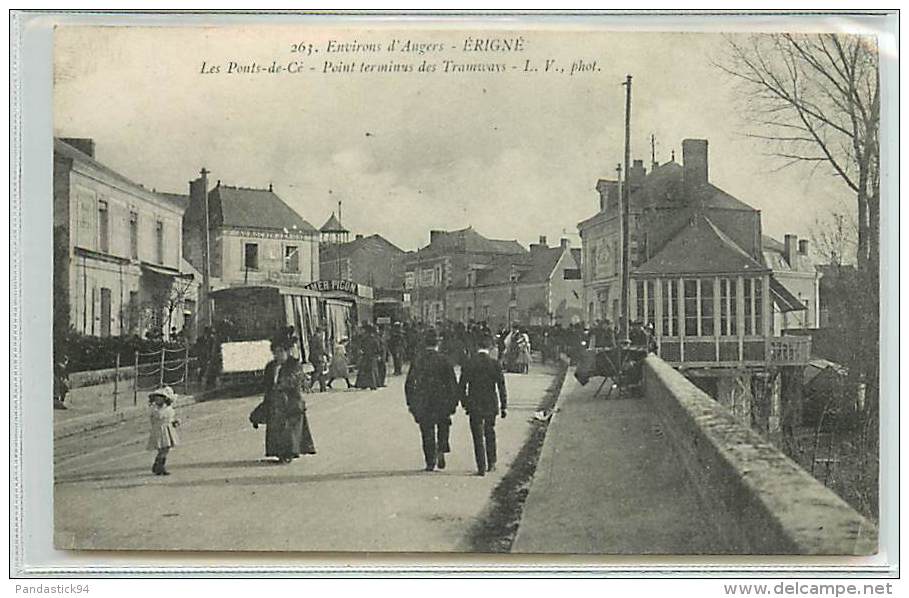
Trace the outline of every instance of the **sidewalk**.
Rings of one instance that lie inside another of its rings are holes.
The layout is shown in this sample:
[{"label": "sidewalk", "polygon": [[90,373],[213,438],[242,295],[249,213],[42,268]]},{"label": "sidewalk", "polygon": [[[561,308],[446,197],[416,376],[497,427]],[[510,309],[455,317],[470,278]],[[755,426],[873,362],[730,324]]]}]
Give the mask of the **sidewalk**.
[{"label": "sidewalk", "polygon": [[[54,410],[54,438],[58,439],[87,431],[112,425],[131,418],[145,416],[148,412],[148,392],[139,392],[134,406],[132,390],[118,396],[117,410],[113,411],[113,394],[100,389],[108,384],[76,389],[67,395],[67,410]],[[178,408],[195,403],[200,393],[186,395],[178,394],[173,407]]]},{"label": "sidewalk", "polygon": [[615,398],[604,400],[606,389],[594,400],[594,394],[601,381],[598,377],[582,387],[573,377],[573,368],[568,372],[553,420],[550,424],[513,547],[512,553],[634,554],[721,554],[726,552],[712,521],[689,482],[681,462],[676,458],[656,418],[650,413],[651,405],[641,398]]}]

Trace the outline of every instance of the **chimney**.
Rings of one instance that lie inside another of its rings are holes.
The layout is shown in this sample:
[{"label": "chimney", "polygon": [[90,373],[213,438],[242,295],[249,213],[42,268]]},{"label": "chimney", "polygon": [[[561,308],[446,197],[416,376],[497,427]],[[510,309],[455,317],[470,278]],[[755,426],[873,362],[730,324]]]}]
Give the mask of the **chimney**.
[{"label": "chimney", "polygon": [[95,156],[95,144],[93,138],[61,138],[62,141],[92,158]]},{"label": "chimney", "polygon": [[271,192],[273,191],[273,186],[271,182],[270,182],[268,187],[268,191]]},{"label": "chimney", "polygon": [[801,255],[807,256],[809,251],[809,240],[799,240],[798,245],[798,250]]},{"label": "chimney", "polygon": [[364,238],[363,235],[364,234],[356,234],[355,237],[356,240],[362,240]]},{"label": "chimney", "polygon": [[430,244],[434,243],[443,233],[444,235],[444,231],[440,230],[431,230],[430,233]]},{"label": "chimney", "polygon": [[539,238],[539,244],[544,246],[548,246],[547,237],[544,235],[540,235]]},{"label": "chimney", "polygon": [[685,187],[692,188],[708,183],[708,141],[704,139],[684,139],[682,145],[683,173]]},{"label": "chimney", "polygon": [[629,180],[630,188],[632,191],[640,187],[643,183],[646,173],[646,169],[643,164],[643,160],[633,160],[632,166],[629,171]]},{"label": "chimney", "polygon": [[570,248],[571,244],[569,239],[564,237],[560,239],[560,246],[563,250],[564,249]]},{"label": "chimney", "polygon": [[792,267],[797,267],[797,248],[799,247],[797,235],[792,234],[786,234],[784,237],[784,257],[787,263]]}]

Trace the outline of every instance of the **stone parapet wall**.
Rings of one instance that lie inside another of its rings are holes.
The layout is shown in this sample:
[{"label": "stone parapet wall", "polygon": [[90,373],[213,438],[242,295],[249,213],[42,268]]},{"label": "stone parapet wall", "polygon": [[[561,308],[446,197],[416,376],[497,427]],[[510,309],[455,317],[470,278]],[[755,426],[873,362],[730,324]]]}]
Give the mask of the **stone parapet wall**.
[{"label": "stone parapet wall", "polygon": [[868,555],[878,552],[878,529],[874,525],[755,432],[737,422],[731,413],[658,357],[651,354],[644,363],[644,394],[655,410],[667,434],[690,474],[690,478],[705,506],[716,514],[718,526],[727,536],[727,542],[743,554]]}]

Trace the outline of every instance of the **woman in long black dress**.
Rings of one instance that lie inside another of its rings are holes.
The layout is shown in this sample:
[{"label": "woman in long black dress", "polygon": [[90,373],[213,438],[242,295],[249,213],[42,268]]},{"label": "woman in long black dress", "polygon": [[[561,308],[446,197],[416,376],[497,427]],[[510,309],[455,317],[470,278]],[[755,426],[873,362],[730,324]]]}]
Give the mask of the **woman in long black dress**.
[{"label": "woman in long black dress", "polygon": [[306,415],[306,409],[303,393],[305,375],[300,361],[289,354],[296,341],[292,331],[285,331],[274,338],[270,344],[274,359],[265,367],[265,395],[263,404],[266,412],[266,456],[276,457],[279,463],[289,463],[302,454],[316,454]]}]

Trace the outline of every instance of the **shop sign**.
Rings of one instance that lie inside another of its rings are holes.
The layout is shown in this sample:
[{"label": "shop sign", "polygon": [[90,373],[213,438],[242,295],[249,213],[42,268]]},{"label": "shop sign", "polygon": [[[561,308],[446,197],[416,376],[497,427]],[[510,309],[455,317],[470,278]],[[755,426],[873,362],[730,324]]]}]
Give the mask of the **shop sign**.
[{"label": "shop sign", "polygon": [[359,285],[355,282],[347,280],[318,280],[307,284],[304,288],[314,290],[326,292],[343,292],[355,295],[359,295]]}]

